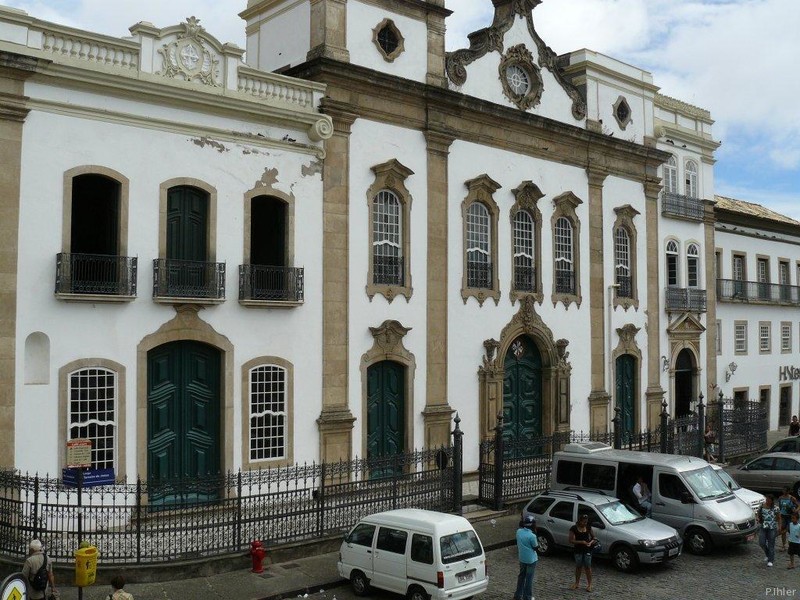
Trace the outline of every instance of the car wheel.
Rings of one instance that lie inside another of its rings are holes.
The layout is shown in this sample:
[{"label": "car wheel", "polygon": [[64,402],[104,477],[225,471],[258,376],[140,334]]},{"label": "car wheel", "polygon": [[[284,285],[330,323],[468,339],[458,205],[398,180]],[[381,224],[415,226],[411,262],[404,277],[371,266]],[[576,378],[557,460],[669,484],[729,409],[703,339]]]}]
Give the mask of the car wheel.
[{"label": "car wheel", "polygon": [[622,572],[630,572],[634,570],[638,563],[637,557],[634,551],[630,548],[623,545],[619,545],[612,550],[611,557],[615,568]]},{"label": "car wheel", "polygon": [[537,551],[539,555],[543,556],[547,556],[551,555],[554,551],[554,544],[553,539],[547,531],[543,531],[537,534],[538,538],[538,547]]},{"label": "car wheel", "polygon": [[429,600],[428,594],[421,587],[415,586],[410,588],[407,595],[407,600]]},{"label": "car wheel", "polygon": [[366,577],[365,574],[360,571],[352,571],[350,579],[353,591],[356,596],[366,596],[370,591],[369,581]]},{"label": "car wheel", "polygon": [[701,555],[707,554],[711,551],[712,545],[711,539],[709,535],[705,530],[698,528],[693,528],[686,532],[685,544],[687,548],[692,554]]}]

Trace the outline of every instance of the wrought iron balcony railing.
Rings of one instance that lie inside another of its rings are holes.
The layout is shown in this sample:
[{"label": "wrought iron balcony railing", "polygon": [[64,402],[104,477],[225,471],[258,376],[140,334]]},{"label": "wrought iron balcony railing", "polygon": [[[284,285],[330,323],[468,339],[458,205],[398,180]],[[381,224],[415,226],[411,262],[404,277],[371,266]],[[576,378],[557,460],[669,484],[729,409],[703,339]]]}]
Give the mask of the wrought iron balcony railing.
[{"label": "wrought iron balcony railing", "polygon": [[55,293],[60,294],[93,295],[103,295],[125,297],[132,297],[136,295],[137,275],[137,258],[120,256],[74,253],[58,253],[56,259],[56,270]]},{"label": "wrought iron balcony railing", "polygon": [[618,286],[616,289],[616,298],[633,298],[632,277],[628,276],[618,275],[616,277],[616,282]]},{"label": "wrought iron balcony railing", "polygon": [[665,303],[667,310],[678,310],[694,312],[706,312],[707,308],[707,294],[705,289],[691,288],[667,287],[665,291],[666,302]]},{"label": "wrought iron balcony railing", "polygon": [[168,259],[161,258],[153,260],[153,298],[172,298],[224,300],[225,296],[225,263]]},{"label": "wrought iron balcony railing", "polygon": [[514,290],[521,292],[537,292],[537,287],[536,274],[535,267],[530,266],[514,265]]},{"label": "wrought iron balcony railing", "polygon": [[576,292],[574,271],[568,270],[563,270],[555,269],[555,287],[556,293],[575,294]]},{"label": "wrought iron balcony railing", "polygon": [[488,263],[484,263],[468,261],[467,266],[467,287],[472,288],[479,288],[492,289],[492,265]]},{"label": "wrought iron balcony railing", "polygon": [[800,305],[800,286],[794,286],[786,284],[776,284],[739,280],[717,279],[717,297],[719,301],[744,302],[751,302],[777,304]]},{"label": "wrought iron balcony railing", "polygon": [[403,257],[399,256],[373,256],[373,283],[380,285],[396,285],[400,286],[404,285],[404,272]]},{"label": "wrought iron balcony railing", "polygon": [[239,299],[272,302],[289,302],[302,303],[304,299],[304,268],[255,265],[245,264],[239,266]]},{"label": "wrought iron balcony railing", "polygon": [[663,191],[661,196],[662,208],[662,215],[669,216],[673,216],[698,221],[702,221],[704,213],[703,203],[701,199],[675,193]]}]

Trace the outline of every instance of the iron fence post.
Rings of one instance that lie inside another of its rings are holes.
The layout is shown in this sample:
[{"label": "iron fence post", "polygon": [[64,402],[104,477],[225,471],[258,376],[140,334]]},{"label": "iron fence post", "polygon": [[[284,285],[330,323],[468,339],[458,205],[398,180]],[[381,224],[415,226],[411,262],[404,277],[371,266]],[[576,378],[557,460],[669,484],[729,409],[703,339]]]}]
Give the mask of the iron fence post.
[{"label": "iron fence post", "polygon": [[495,445],[494,482],[494,510],[501,510],[503,503],[503,463],[504,459],[503,438],[503,416],[501,411],[497,417],[497,423],[495,429]]},{"label": "iron fence post", "polygon": [[616,450],[621,448],[621,410],[618,406],[614,408],[615,417],[612,419],[613,429],[613,446]]},{"label": "iron fence post", "polygon": [[141,479],[137,476],[136,497],[136,543],[137,547],[136,554],[136,562],[141,564],[141,545],[142,541],[141,536],[141,520],[142,498],[142,488]]},{"label": "iron fence post", "polygon": [[237,504],[236,527],[235,546],[238,550],[242,548],[242,473],[240,468],[237,472]]},{"label": "iron fence post", "polygon": [[33,537],[38,539],[40,538],[39,525],[39,515],[38,517],[39,509],[38,497],[39,495],[39,478],[37,473],[34,478],[34,489],[33,512]]},{"label": "iron fence post", "polygon": [[718,396],[717,411],[717,425],[718,447],[718,458],[719,462],[724,463],[725,461],[725,442],[724,419],[724,400],[722,391],[721,389]]},{"label": "iron fence post", "polygon": [[463,465],[462,461],[463,441],[463,432],[460,428],[460,424],[461,420],[459,414],[456,412],[454,420],[454,429],[452,433],[453,439],[453,510],[457,515],[462,515],[463,475]]},{"label": "iron fence post", "polygon": [[322,537],[324,529],[325,491],[326,469],[326,463],[322,462],[320,465],[320,475],[321,479],[319,487],[317,515],[317,535]]},{"label": "iron fence post", "polygon": [[397,509],[398,488],[398,460],[399,454],[395,453],[392,457],[392,474],[393,478],[392,485],[392,508]]},{"label": "iron fence post", "polygon": [[668,430],[668,421],[667,404],[666,400],[662,400],[662,410],[660,416],[660,433],[661,437],[660,444],[660,449],[662,454],[667,454]]},{"label": "iron fence post", "polygon": [[705,458],[706,454],[705,440],[706,420],[705,406],[703,402],[704,396],[701,391],[699,395],[697,408],[698,418],[698,429],[699,433],[698,440],[698,449],[700,458]]}]

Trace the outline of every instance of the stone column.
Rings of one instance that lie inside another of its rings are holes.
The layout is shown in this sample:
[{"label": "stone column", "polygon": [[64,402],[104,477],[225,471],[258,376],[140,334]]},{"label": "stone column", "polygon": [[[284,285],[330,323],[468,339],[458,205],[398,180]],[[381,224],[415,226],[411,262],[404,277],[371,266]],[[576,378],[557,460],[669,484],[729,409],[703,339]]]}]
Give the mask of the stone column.
[{"label": "stone column", "polygon": [[604,262],[603,184],[608,173],[604,170],[591,166],[587,168],[589,198],[588,202],[589,222],[589,290],[591,333],[590,338],[591,368],[591,392],[589,396],[590,414],[590,431],[607,431],[610,425],[609,419],[610,395],[607,390],[605,376],[607,368],[606,345],[606,324]]},{"label": "stone column", "polygon": [[716,343],[718,333],[716,319],[716,283],[717,279],[716,268],[715,228],[714,202],[710,201],[704,201],[704,221],[705,269],[705,287],[707,296],[706,329],[705,335],[706,341],[706,383],[708,391],[702,393],[709,399],[712,395],[711,391],[716,389],[717,379],[717,366]]},{"label": "stone column", "polygon": [[449,148],[454,138],[445,134],[429,130],[425,132],[427,143],[427,168],[428,172],[427,187],[427,302],[426,335],[427,339],[426,356],[426,405],[423,412],[425,431],[424,443],[427,448],[450,444],[450,421],[453,410],[448,403],[447,363],[448,359],[448,297],[447,293],[448,273],[447,265],[448,249],[448,162]]},{"label": "stone column", "polygon": [[310,50],[307,55],[307,59],[311,60],[315,58],[322,57],[344,62],[350,61],[346,38],[347,12],[347,0],[311,0],[310,5],[311,12],[310,21]]},{"label": "stone column", "polygon": [[0,430],[4,431],[0,439],[0,468],[14,468],[15,462],[15,381],[17,273],[19,230],[20,187],[23,125],[28,113],[24,91],[24,80],[34,72],[37,63],[36,59],[0,51],[0,166],[0,269]]},{"label": "stone column", "polygon": [[352,455],[352,430],[355,419],[349,408],[348,383],[349,348],[349,309],[348,300],[349,278],[348,266],[349,206],[349,151],[351,127],[357,116],[341,104],[328,100],[323,103],[323,111],[333,118],[334,135],[326,142],[326,155],[323,172],[323,257],[322,372],[322,411],[317,421],[320,434],[320,461],[327,462],[350,459]]},{"label": "stone column", "polygon": [[647,388],[645,393],[647,408],[647,427],[654,429],[659,427],[664,391],[660,384],[661,369],[660,334],[660,300],[659,275],[661,253],[658,226],[658,202],[661,186],[658,181],[649,180],[644,182],[644,191],[646,202],[646,211],[645,215],[646,225],[647,264],[646,269],[647,299]]}]

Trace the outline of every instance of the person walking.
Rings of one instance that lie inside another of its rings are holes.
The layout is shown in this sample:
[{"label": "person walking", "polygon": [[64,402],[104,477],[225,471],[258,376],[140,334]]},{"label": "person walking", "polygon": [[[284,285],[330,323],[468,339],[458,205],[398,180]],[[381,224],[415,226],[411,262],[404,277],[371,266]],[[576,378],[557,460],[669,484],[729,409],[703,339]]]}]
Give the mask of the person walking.
[{"label": "person walking", "polygon": [[43,600],[46,596],[46,587],[43,589],[36,589],[32,583],[37,573],[46,562],[47,578],[51,595],[56,593],[55,579],[53,574],[51,561],[45,556],[41,541],[37,539],[32,539],[29,545],[29,554],[25,561],[22,569],[22,573],[27,583],[28,593],[27,598],[30,600]]},{"label": "person walking", "polygon": [[537,560],[538,539],[535,533],[536,519],[531,515],[527,515],[520,522],[516,535],[519,563],[519,571],[514,600],[533,600],[533,585]]},{"label": "person walking", "polygon": [[774,563],[775,549],[775,542],[779,524],[780,514],[778,507],[774,504],[774,498],[772,494],[768,494],[764,503],[757,512],[758,521],[761,525],[759,537],[759,544],[764,551],[765,555],[765,559],[768,567],[772,567]]},{"label": "person walking", "polygon": [[785,552],[786,548],[787,531],[791,519],[791,515],[797,511],[800,506],[800,502],[792,495],[788,486],[784,486],[783,492],[778,499],[778,505],[780,512],[780,522],[781,550]]},{"label": "person walking", "polygon": [[795,415],[793,415],[790,422],[788,434],[790,436],[796,436],[800,435],[800,421],[798,421],[798,417]]},{"label": "person walking", "polygon": [[587,584],[586,590],[592,592],[592,568],[591,570],[592,548],[597,542],[588,523],[588,515],[582,513],[578,519],[577,523],[570,528],[569,533],[569,543],[573,545],[574,550],[575,568],[575,580],[570,589],[575,590],[580,586],[581,574],[585,569]]},{"label": "person walking", "polygon": [[793,569],[795,565],[795,556],[800,556],[800,522],[798,522],[799,513],[795,512],[791,514],[791,520],[788,526],[789,547],[788,551],[789,561],[788,569]]},{"label": "person walking", "polygon": [[113,592],[107,596],[107,600],[134,600],[132,595],[124,590],[125,581],[122,575],[117,574],[111,578],[110,582],[113,589]]}]

